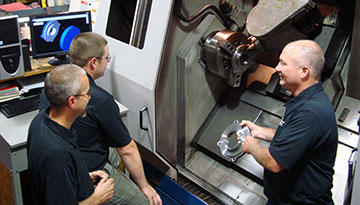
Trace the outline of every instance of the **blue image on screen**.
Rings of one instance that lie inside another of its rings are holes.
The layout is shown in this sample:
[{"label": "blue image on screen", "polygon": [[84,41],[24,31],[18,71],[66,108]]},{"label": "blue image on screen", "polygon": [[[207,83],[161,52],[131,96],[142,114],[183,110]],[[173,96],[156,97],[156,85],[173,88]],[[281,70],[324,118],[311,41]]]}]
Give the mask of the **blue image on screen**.
[{"label": "blue image on screen", "polygon": [[42,40],[43,39],[47,42],[53,42],[59,31],[60,24],[59,22],[55,20],[56,21],[51,21],[47,22],[43,28],[41,36]]},{"label": "blue image on screen", "polygon": [[59,45],[61,49],[65,51],[69,50],[71,42],[79,33],[80,35],[80,29],[75,26],[71,25],[72,26],[67,27],[62,34],[60,38],[60,40]]},{"label": "blue image on screen", "polygon": [[33,58],[53,57],[58,58],[66,58],[70,47],[71,42],[75,36],[81,33],[86,32],[91,32],[92,30],[91,15],[90,11],[80,11],[78,12],[67,12],[47,14],[43,14],[30,16],[31,42]]}]

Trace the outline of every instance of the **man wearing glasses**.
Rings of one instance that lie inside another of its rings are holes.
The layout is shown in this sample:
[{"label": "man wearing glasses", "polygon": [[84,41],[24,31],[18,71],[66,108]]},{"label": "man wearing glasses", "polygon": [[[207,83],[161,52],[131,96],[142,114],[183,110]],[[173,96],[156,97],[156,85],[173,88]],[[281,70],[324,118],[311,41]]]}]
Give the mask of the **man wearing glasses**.
[{"label": "man wearing glasses", "polygon": [[[100,35],[92,32],[88,32],[80,34],[74,38],[70,46],[69,52],[70,62],[81,67],[86,71],[90,84],[91,97],[86,112],[86,117],[77,119],[73,124],[73,128],[77,131],[79,140],[78,142],[82,156],[86,163],[90,171],[99,170],[106,170],[115,181],[114,196],[110,201],[113,204],[119,204],[123,203],[132,204],[153,204],[157,205],[162,203],[160,197],[155,190],[150,186],[145,177],[142,162],[136,145],[123,122],[117,105],[112,95],[96,85],[95,80],[103,76],[107,65],[110,60],[109,51],[106,39]],[[135,184],[112,164],[109,161],[109,147],[114,147],[121,158],[126,168],[136,183]],[[46,108],[48,104],[45,95],[41,94],[40,109]]]},{"label": "man wearing glasses", "polygon": [[[88,95],[89,87],[89,81],[84,70],[75,65],[68,64],[59,66],[50,71],[45,80],[45,93],[50,102],[51,106],[47,109],[42,110],[33,120],[29,128],[27,148],[28,154],[28,164],[32,190],[32,196],[34,204],[101,204],[112,198],[114,186],[113,181],[107,174],[102,171],[94,171],[89,173],[85,161],[81,158],[75,130],[71,128],[74,121],[85,113],[87,105],[91,97]],[[96,184],[96,188],[93,187],[93,183]]]}]

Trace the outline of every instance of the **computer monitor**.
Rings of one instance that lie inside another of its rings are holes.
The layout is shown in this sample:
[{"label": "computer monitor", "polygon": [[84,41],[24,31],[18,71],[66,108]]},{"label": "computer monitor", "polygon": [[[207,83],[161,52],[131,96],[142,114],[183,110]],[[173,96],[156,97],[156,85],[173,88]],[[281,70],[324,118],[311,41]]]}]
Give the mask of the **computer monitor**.
[{"label": "computer monitor", "polygon": [[30,16],[31,43],[32,49],[32,54],[33,58],[41,58],[45,57],[54,56],[56,60],[49,61],[50,64],[57,65],[67,63],[67,56],[70,45],[73,38],[80,33],[92,31],[91,16],[90,11],[82,11],[78,12],[71,12],[50,14],[44,15],[45,14],[40,15]]}]

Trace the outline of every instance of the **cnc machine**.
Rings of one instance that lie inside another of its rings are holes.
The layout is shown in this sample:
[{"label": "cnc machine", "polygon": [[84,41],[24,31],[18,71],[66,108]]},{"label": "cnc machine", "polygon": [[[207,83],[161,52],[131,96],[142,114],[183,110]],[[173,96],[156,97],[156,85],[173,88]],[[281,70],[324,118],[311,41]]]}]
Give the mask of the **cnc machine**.
[{"label": "cnc machine", "polygon": [[149,0],[125,1],[111,0],[103,0],[99,6],[94,31],[106,36],[109,42],[109,48],[112,59],[104,78],[98,80],[98,84],[102,86],[130,110],[126,123],[132,136],[136,141],[154,154],[160,161],[169,167],[164,173],[176,181],[178,176],[182,176],[203,189],[223,204],[266,204],[266,198],[262,193],[263,169],[252,156],[242,153],[241,148],[241,140],[237,139],[236,132],[247,135],[247,131],[238,126],[238,122],[244,119],[255,121],[257,125],[276,128],[285,110],[283,106],[292,95],[279,85],[279,77],[274,71],[281,50],[289,42],[300,39],[312,39],[319,43],[325,54],[326,61],[322,79],[323,86],[333,104],[338,121],[339,141],[332,192],[335,204],[342,204],[348,175],[348,160],[358,141],[358,129],[356,121],[359,116],[360,105],[360,95],[358,83],[358,48],[352,45],[359,41],[357,34],[353,32],[360,26],[358,21],[360,6],[353,1],[269,0],[212,0],[200,1],[178,0],[171,1]]}]

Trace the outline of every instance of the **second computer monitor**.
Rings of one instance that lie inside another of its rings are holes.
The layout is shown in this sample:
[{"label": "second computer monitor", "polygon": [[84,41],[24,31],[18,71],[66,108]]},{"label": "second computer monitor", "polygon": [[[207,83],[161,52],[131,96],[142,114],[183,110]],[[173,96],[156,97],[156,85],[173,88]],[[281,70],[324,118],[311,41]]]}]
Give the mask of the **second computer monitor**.
[{"label": "second computer monitor", "polygon": [[84,32],[88,32],[92,30],[92,27],[90,11],[83,11],[79,12],[72,12],[43,15],[31,16],[30,19],[31,39],[32,51],[33,58],[39,58],[53,56],[58,57],[62,55],[65,56],[68,52],[71,42],[74,37],[80,33]]}]

